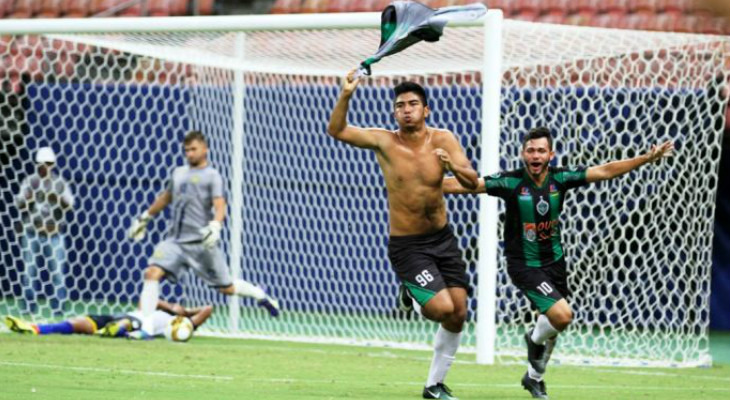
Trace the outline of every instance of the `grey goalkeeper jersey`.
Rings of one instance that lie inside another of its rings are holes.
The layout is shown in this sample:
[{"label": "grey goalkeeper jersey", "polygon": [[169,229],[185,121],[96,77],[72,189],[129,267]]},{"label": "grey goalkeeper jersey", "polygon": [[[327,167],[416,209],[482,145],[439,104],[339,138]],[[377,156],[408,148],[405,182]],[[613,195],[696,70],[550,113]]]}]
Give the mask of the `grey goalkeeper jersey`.
[{"label": "grey goalkeeper jersey", "polygon": [[214,219],[213,198],[223,197],[223,186],[222,177],[216,169],[210,166],[200,169],[182,166],[174,169],[169,180],[167,187],[172,196],[171,210],[172,214],[171,226],[169,226],[168,238],[180,243],[196,242],[203,240],[199,230],[208,225],[210,221]]}]

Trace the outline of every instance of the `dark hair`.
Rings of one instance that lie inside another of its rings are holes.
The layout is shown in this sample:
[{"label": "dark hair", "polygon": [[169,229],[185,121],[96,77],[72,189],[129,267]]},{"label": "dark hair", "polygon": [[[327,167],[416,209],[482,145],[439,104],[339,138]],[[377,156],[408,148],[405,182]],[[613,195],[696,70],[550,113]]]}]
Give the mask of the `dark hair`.
[{"label": "dark hair", "polygon": [[422,86],[414,82],[407,81],[399,84],[394,88],[395,98],[396,98],[402,94],[412,92],[419,96],[424,106],[428,106],[427,98],[426,93]]},{"label": "dark hair", "polygon": [[185,135],[183,142],[185,146],[186,145],[187,145],[194,141],[200,141],[205,144],[207,145],[207,142],[205,137],[201,131],[194,130],[189,132]]},{"label": "dark hair", "polygon": [[532,129],[524,136],[522,144],[523,148],[524,148],[527,142],[531,140],[542,138],[547,138],[550,151],[552,150],[553,142],[550,130],[546,127],[538,127]]}]

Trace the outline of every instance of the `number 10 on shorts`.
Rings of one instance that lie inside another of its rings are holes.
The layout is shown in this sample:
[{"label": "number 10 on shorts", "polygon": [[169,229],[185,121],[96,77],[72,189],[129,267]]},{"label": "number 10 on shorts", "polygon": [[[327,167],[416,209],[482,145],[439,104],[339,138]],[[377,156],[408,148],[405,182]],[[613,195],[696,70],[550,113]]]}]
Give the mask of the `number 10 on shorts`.
[{"label": "number 10 on shorts", "polygon": [[537,286],[537,288],[542,294],[546,296],[551,293],[553,292],[553,290],[551,286],[546,282],[542,282],[541,284]]},{"label": "number 10 on shorts", "polygon": [[420,286],[423,287],[428,286],[426,285],[434,280],[434,278],[433,277],[428,270],[423,270],[420,274],[416,275],[415,279]]}]

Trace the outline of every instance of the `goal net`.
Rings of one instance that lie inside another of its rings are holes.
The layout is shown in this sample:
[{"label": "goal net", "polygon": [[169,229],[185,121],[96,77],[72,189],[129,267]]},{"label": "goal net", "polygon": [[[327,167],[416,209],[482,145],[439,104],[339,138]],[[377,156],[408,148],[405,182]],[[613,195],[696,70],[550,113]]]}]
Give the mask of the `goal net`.
[{"label": "goal net", "polygon": [[[42,321],[73,315],[125,312],[135,307],[145,266],[155,244],[164,238],[168,214],[156,217],[139,245],[126,239],[126,229],[164,187],[171,168],[184,163],[181,140],[187,130],[201,129],[209,139],[211,163],[224,175],[228,211],[222,245],[234,275],[264,286],[281,302],[283,314],[274,320],[249,300],[227,300],[190,273],[175,284],[163,283],[162,298],[187,305],[214,304],[217,310],[203,331],[209,334],[428,348],[437,324],[396,311],[397,280],[387,259],[388,222],[386,192],[374,154],[339,143],[325,133],[343,74],[376,51],[380,33],[376,14],[366,28],[355,15],[316,16],[321,26],[299,29],[282,25],[235,31],[114,32],[80,35],[86,21],[69,24],[66,32],[3,36],[0,45],[2,168],[0,251],[0,312]],[[555,135],[556,166],[590,166],[642,153],[655,143],[673,139],[677,148],[675,159],[642,168],[617,179],[575,190],[568,196],[561,221],[576,320],[562,337],[552,359],[563,363],[665,366],[709,365],[708,325],[712,230],[720,145],[726,100],[720,89],[725,80],[728,41],[724,37],[560,26],[504,20],[502,54],[492,54],[483,27],[449,27],[439,43],[420,44],[374,65],[374,76],[363,81],[351,103],[350,124],[396,128],[392,113],[392,86],[408,78],[426,86],[432,111],[428,124],[453,130],[476,168],[497,156],[502,169],[520,168],[521,134],[534,126],[547,125]],[[510,283],[502,253],[501,223],[487,228],[501,233],[490,244],[499,257],[480,260],[480,198],[471,196],[448,196],[449,216],[462,249],[473,288],[463,343],[465,351],[476,351],[477,292],[477,269],[496,264],[495,313],[479,317],[497,323],[493,347],[499,362],[523,361],[523,334],[536,318],[525,297]],[[58,158],[54,171],[66,181],[74,196],[73,208],[63,211],[46,197],[35,200],[60,226],[60,234],[42,233],[19,207],[21,183],[36,172],[35,153],[42,146],[52,146]],[[482,101],[484,62],[501,56],[502,69],[500,109],[489,110]],[[500,132],[482,129],[485,113],[500,113]],[[499,149],[482,148],[483,135],[499,135]]]}]

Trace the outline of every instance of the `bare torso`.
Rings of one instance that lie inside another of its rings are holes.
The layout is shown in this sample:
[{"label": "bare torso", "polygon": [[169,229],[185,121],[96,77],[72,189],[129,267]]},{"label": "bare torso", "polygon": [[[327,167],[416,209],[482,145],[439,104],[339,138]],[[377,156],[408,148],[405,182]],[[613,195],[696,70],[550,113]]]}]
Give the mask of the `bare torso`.
[{"label": "bare torso", "polygon": [[405,135],[398,132],[388,132],[389,137],[376,153],[378,161],[384,174],[388,195],[391,236],[400,236],[432,233],[441,229],[447,224],[446,208],[442,190],[442,180],[444,173],[444,168],[433,151],[443,145],[444,138],[449,132],[427,127],[427,132],[421,133],[419,137],[415,134]]}]

